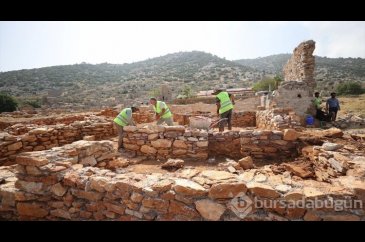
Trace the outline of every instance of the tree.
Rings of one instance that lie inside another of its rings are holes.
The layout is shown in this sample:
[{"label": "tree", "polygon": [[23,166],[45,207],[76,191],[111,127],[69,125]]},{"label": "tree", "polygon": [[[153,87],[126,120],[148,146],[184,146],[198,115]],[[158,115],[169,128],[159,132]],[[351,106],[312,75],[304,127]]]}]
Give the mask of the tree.
[{"label": "tree", "polygon": [[271,90],[275,90],[279,87],[278,86],[282,80],[280,77],[277,76],[272,79],[270,78],[266,78],[254,84],[253,89],[253,90],[258,91],[269,91],[269,90],[271,86]]},{"label": "tree", "polygon": [[186,98],[190,98],[194,96],[194,93],[192,89],[189,85],[185,85],[180,91],[180,94]]},{"label": "tree", "polygon": [[283,80],[281,76],[277,75],[274,77],[275,85],[273,89],[274,90],[278,89],[278,87]]},{"label": "tree", "polygon": [[10,96],[6,94],[1,94],[0,92],[0,113],[3,112],[11,112],[16,110],[18,105],[17,101],[11,96]]},{"label": "tree", "polygon": [[340,95],[356,95],[364,93],[365,91],[362,87],[360,83],[356,82],[344,82],[346,83],[341,83],[337,85],[336,90],[337,94]]}]

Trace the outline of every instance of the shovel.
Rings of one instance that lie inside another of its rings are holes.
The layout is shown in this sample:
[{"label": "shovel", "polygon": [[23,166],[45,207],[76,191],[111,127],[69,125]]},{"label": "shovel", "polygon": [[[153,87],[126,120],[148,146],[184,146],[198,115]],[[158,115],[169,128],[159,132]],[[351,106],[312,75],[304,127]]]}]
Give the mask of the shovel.
[{"label": "shovel", "polygon": [[220,123],[224,121],[228,120],[228,118],[222,118],[217,120],[216,120],[211,123],[209,127],[209,129],[211,129],[215,127]]}]

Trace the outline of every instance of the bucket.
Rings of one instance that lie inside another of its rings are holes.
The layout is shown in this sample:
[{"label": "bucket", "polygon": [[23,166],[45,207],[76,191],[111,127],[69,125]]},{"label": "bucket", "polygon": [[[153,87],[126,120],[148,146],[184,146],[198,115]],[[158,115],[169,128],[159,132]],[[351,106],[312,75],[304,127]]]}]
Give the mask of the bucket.
[{"label": "bucket", "polygon": [[314,124],[314,120],[313,116],[309,115],[306,117],[306,124],[309,125],[313,125]]}]

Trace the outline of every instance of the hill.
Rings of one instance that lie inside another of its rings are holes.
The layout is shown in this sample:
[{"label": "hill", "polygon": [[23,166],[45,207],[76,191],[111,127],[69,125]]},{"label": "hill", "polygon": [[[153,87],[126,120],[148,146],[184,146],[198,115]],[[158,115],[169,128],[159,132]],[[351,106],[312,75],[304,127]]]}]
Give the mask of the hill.
[{"label": "hill", "polygon": [[151,91],[164,83],[168,83],[175,95],[186,84],[192,85],[195,91],[210,89],[215,86],[223,84],[227,87],[247,87],[262,77],[261,73],[237,63],[223,59],[204,52],[194,51],[192,52],[180,52],[129,64],[112,64],[106,63],[94,65],[85,63],[72,65],[56,66],[34,69],[4,72],[0,74],[0,90],[20,98],[47,97],[47,101],[61,105],[100,106],[104,105],[108,106],[130,101],[145,101]]},{"label": "hill", "polygon": [[[317,81],[317,85],[318,89],[329,90],[333,90],[338,83],[349,81],[361,81],[365,84],[365,59],[361,58],[331,58],[315,56],[316,67],[315,70],[315,78]],[[282,75],[282,70],[284,66],[289,59],[292,54],[279,54],[253,59],[246,59],[236,60],[235,62],[258,70],[263,72],[266,74],[277,74]]]},{"label": "hill", "polygon": [[[48,104],[52,107],[86,108],[91,107],[113,106],[119,104],[128,104],[145,102],[154,90],[159,88],[162,83],[170,86],[175,97],[185,85],[190,85],[194,91],[211,89],[217,86],[223,86],[227,88],[242,87],[250,87],[254,83],[266,76],[281,75],[283,67],[289,58],[291,54],[282,54],[253,59],[245,59],[234,61],[230,61],[205,52],[194,51],[190,52],[179,52],[134,63],[116,64],[105,63],[93,65],[85,63],[6,72],[0,73],[0,92],[6,92],[22,100],[41,99],[43,104]],[[365,59],[359,58],[329,58],[316,56],[316,62],[315,77],[317,81],[318,90],[333,90],[337,83],[353,80],[365,82]]]}]

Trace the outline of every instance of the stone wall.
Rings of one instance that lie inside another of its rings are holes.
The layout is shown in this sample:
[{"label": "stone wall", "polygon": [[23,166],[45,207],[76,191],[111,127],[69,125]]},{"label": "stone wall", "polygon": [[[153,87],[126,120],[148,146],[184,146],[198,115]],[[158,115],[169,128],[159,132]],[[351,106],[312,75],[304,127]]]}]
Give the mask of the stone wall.
[{"label": "stone wall", "polygon": [[[110,159],[115,156],[114,149],[111,141],[79,141],[60,147],[56,147],[49,150],[33,152],[25,152],[17,156],[16,161],[16,179],[13,179],[8,186],[0,190],[2,201],[0,212],[0,218],[11,219],[14,215],[19,217],[20,220],[35,219],[40,218],[49,219],[61,216],[57,204],[64,203],[68,204],[66,192],[69,189],[64,186],[67,184],[67,178],[72,179],[72,177],[67,176],[68,172],[89,166],[93,166],[100,162]],[[85,195],[89,192],[84,192]]]},{"label": "stone wall", "polygon": [[[71,143],[78,140],[82,140],[84,136],[94,136],[97,140],[111,137],[116,135],[116,130],[112,122],[93,119],[94,120],[82,121],[77,121],[69,125],[61,124],[44,127],[32,126],[22,125],[24,126],[15,125],[18,126],[10,131],[16,134],[19,132],[24,134],[20,135],[13,135],[5,132],[0,133],[0,165],[2,165],[9,161],[14,161],[16,154],[29,151],[37,151],[49,149],[53,147],[60,146]],[[24,129],[28,131],[27,133],[23,133]]]},{"label": "stone wall", "polygon": [[189,118],[193,115],[187,114],[174,113],[173,116],[173,121],[179,124],[180,125],[189,125]]},{"label": "stone wall", "polygon": [[154,159],[181,158],[189,158],[199,160],[204,160],[211,156],[221,155],[234,158],[241,158],[246,156],[250,156],[255,159],[280,159],[293,157],[297,156],[296,148],[297,146],[297,136],[290,137],[284,136],[282,131],[258,130],[226,131],[221,133],[209,131],[209,133],[204,130],[194,130],[186,129],[182,126],[152,126],[148,128],[139,128],[127,125],[124,129],[124,148],[134,156],[145,156]]},{"label": "stone wall", "polygon": [[256,112],[256,124],[257,128],[262,129],[268,129],[281,130],[289,128],[298,129],[298,130],[302,129],[301,124],[301,118],[295,114],[295,113],[292,108],[275,108],[273,109],[265,110]]},{"label": "stone wall", "polygon": [[[297,180],[289,174],[276,175],[268,168],[259,171],[253,168],[236,175],[225,171],[209,170],[200,171],[192,168],[184,168],[180,172],[168,173],[139,174],[134,172],[120,174],[112,171],[91,166],[103,160],[101,154],[112,152],[112,144],[107,141],[97,142],[79,141],[72,144],[46,151],[25,153],[17,157],[17,173],[9,169],[0,171],[5,180],[0,186],[0,220],[113,220],[117,221],[134,220],[222,220],[226,221],[251,220],[303,220],[307,221],[328,220],[365,220],[364,208],[357,205],[339,211],[337,206],[327,207],[297,207],[288,205],[300,199],[306,203],[316,201],[329,202],[333,199],[341,199],[353,204],[357,201],[365,201],[365,182],[357,177],[342,177],[335,180],[336,186],[311,180]],[[240,208],[240,199],[253,202],[246,215]],[[280,206],[261,206],[265,202],[280,204]]]},{"label": "stone wall", "polygon": [[25,116],[21,116],[18,121],[8,121],[10,122],[4,121],[0,121],[0,130],[3,130],[7,128],[16,124],[24,124],[45,125],[66,124],[70,124],[76,121],[80,121],[85,120],[85,117],[90,116],[85,114],[86,115],[70,115],[58,117],[50,117],[34,118],[27,120],[25,120],[21,119],[27,117]]},{"label": "stone wall", "polygon": [[241,143],[241,154],[243,157],[250,156],[255,159],[276,160],[276,161],[285,160],[289,160],[294,158],[298,156],[297,147],[298,143],[297,141],[298,135],[293,129],[287,129],[283,131],[285,132],[280,131],[262,130],[252,130],[240,131]]},{"label": "stone wall", "polygon": [[176,113],[183,114],[210,114],[208,113],[214,114],[216,111],[216,107],[215,102],[213,105],[199,102],[200,103],[195,103],[191,105],[182,105],[170,104],[169,107],[171,111],[174,115]]},{"label": "stone wall", "polygon": [[298,115],[304,120],[306,114],[310,114],[314,115],[315,113],[314,105],[312,103],[313,97],[311,94],[312,89],[309,88],[305,82],[290,81],[280,85],[277,91],[270,104],[270,107],[275,108],[291,108]]},{"label": "stone wall", "polygon": [[[256,112],[252,111],[246,111],[236,112],[234,111],[232,115],[232,126],[235,127],[255,127],[256,125]],[[180,125],[189,125],[189,119],[190,117],[199,116],[209,117],[217,120],[217,116],[213,114],[209,113],[203,113],[205,114],[200,113],[192,114],[190,113],[186,114],[174,113],[174,122],[176,122]]]},{"label": "stone wall", "polygon": [[126,126],[124,129],[124,136],[123,140],[125,149],[132,153],[132,155],[145,156],[154,159],[162,159],[183,157],[197,159],[206,159],[208,156],[208,133],[205,131],[198,131],[186,130],[184,126],[153,126],[146,128],[139,128],[132,126]]},{"label": "stone wall", "polygon": [[[173,114],[173,118],[174,122],[180,125],[189,125],[189,118],[193,116],[203,116],[213,118],[217,118],[215,112],[206,111],[195,111],[190,107],[185,107],[187,106],[182,107],[178,105],[171,105],[170,108]],[[232,125],[235,127],[256,127],[256,113],[253,111],[240,111],[238,112],[234,111],[232,117]],[[139,124],[155,122],[155,115],[153,111],[148,107],[142,107],[138,113],[133,113],[133,118],[136,123]],[[118,115],[118,112],[112,109],[107,109],[102,111],[96,115],[101,115],[113,118]],[[206,110],[204,105],[200,104],[202,110]]]},{"label": "stone wall", "polygon": [[241,149],[240,132],[238,131],[226,131],[221,133],[219,132],[211,132],[209,135],[209,156],[216,156],[218,155],[233,158],[242,158]]},{"label": "stone wall", "polygon": [[315,87],[314,73],[315,63],[315,58],[313,54],[315,47],[315,43],[312,39],[301,43],[295,48],[291,57],[288,61],[283,70],[284,74],[284,82],[289,81],[303,81],[312,91]]},{"label": "stone wall", "polygon": [[211,104],[215,104],[216,100],[216,97],[214,96],[210,96],[212,97],[197,97],[193,98],[179,99],[175,99],[173,100],[173,104],[192,104],[198,103]]},{"label": "stone wall", "polygon": [[256,112],[252,111],[246,111],[236,112],[234,111],[232,115],[232,126],[235,127],[244,127],[242,128],[249,127],[255,127],[256,125]]},{"label": "stone wall", "polygon": [[[145,123],[149,123],[155,121],[154,117],[154,113],[149,106],[142,106],[138,109],[140,109],[140,112],[133,113],[133,118],[136,123],[140,124]],[[112,119],[114,119],[119,113],[117,110],[113,109],[106,109],[97,114],[99,116],[104,116],[109,117]]]},{"label": "stone wall", "polygon": [[101,116],[109,117],[114,119],[119,113],[117,110],[110,108],[106,108],[108,109],[105,109],[101,111],[96,115]]},{"label": "stone wall", "polygon": [[152,111],[144,111],[146,112],[134,113],[133,114],[133,118],[135,122],[139,124],[146,123],[150,123],[156,121],[155,118],[155,113]]}]

